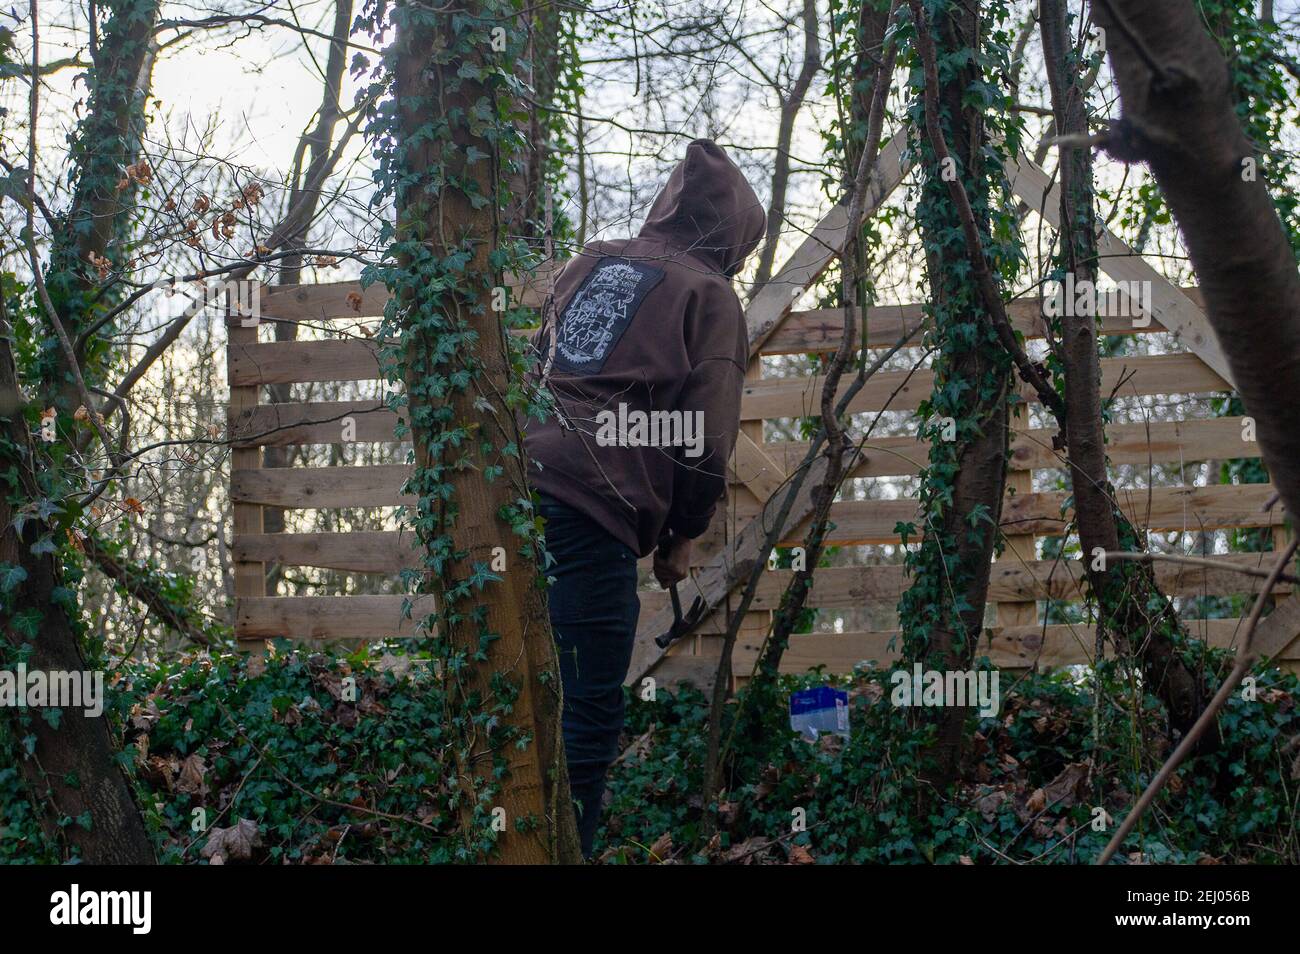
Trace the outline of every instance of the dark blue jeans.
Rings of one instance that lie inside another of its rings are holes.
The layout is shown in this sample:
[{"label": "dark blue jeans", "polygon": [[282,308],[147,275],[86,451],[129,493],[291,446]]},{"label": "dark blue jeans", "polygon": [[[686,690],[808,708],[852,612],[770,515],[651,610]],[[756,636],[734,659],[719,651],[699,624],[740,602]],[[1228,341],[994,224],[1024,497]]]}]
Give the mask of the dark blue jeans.
[{"label": "dark blue jeans", "polygon": [[630,663],[640,605],[637,593],[637,555],[587,516],[545,495],[540,495],[540,514],[545,520],[546,547],[556,562],[544,572],[555,580],[549,591],[549,610],[556,643],[563,688],[562,726],[571,791],[578,807],[578,826],[584,855],[590,855],[599,820],[607,770],[617,756],[624,715],[624,683]]}]

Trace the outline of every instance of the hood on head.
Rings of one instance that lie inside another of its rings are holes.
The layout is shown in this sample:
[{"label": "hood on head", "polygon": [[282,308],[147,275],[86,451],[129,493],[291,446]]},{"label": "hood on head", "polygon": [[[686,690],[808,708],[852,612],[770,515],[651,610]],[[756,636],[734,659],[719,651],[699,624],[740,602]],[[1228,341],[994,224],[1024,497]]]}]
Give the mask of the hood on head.
[{"label": "hood on head", "polygon": [[722,148],[710,140],[700,139],[689,143],[685,157],[673,170],[665,186],[652,205],[639,237],[661,239],[671,246],[692,252],[729,277],[734,276],[757,246],[765,231],[766,216],[752,187]]}]

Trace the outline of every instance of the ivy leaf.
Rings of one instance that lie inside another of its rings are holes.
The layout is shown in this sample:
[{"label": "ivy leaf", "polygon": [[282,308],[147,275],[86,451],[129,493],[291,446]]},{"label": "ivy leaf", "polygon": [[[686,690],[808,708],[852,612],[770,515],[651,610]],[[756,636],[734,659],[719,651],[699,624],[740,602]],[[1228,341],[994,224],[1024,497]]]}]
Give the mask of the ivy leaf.
[{"label": "ivy leaf", "polygon": [[987,522],[992,523],[992,519],[990,509],[988,504],[980,503],[973,506],[970,512],[967,516],[967,521],[971,527],[975,527],[981,522]]},{"label": "ivy leaf", "polygon": [[26,570],[20,566],[14,565],[7,568],[0,572],[0,592],[7,593],[13,590],[20,585],[26,580],[28,575]]},{"label": "ivy leaf", "polygon": [[44,615],[36,607],[30,607],[12,616],[11,623],[13,629],[21,635],[34,640],[39,632],[39,627]]},{"label": "ivy leaf", "polygon": [[44,535],[31,547],[31,552],[36,555],[54,554],[57,549],[51,535]]}]

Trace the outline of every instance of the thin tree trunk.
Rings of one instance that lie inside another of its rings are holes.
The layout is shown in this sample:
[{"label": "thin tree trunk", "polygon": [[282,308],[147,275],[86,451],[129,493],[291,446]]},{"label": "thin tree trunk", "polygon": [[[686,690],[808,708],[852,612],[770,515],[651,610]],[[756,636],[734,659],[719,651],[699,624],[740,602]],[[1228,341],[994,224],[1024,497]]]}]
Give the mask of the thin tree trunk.
[{"label": "thin tree trunk", "polygon": [[576,104],[576,151],[579,213],[579,224],[576,242],[576,246],[580,249],[585,246],[590,229],[589,224],[591,211],[588,178],[586,144],[586,133],[582,110],[582,105],[580,97]]},{"label": "thin tree trunk", "polygon": [[[1180,656],[1176,642],[1187,638],[1170,603],[1158,588],[1151,565],[1138,563],[1096,564],[1090,554],[1135,548],[1139,542],[1135,531],[1117,505],[1108,477],[1100,391],[1100,368],[1095,315],[1065,307],[1060,339],[1065,401],[1068,413],[1063,421],[1076,519],[1090,586],[1098,604],[1099,626],[1114,637],[1122,652],[1140,658],[1149,685],[1166,704],[1173,729],[1184,734],[1194,723],[1205,697],[1201,681]],[[1059,162],[1061,245],[1066,270],[1078,282],[1095,284],[1099,273],[1090,151],[1086,147],[1061,145]],[[1065,135],[1087,136],[1085,93],[1076,58],[1071,57],[1065,0],[1040,0],[1041,33],[1056,127]]]},{"label": "thin tree trunk", "polygon": [[829,529],[830,510],[851,462],[852,440],[833,414],[841,377],[852,356],[857,327],[856,308],[862,305],[865,261],[861,208],[868,181],[874,173],[897,48],[892,42],[887,52],[881,50],[887,26],[897,3],[890,3],[882,12],[871,10],[864,4],[854,72],[855,80],[851,111],[854,129],[862,128],[862,140],[852,139],[845,156],[855,163],[850,181],[849,217],[850,233],[840,258],[845,321],[842,341],[826,370],[821,402],[822,429],[827,433],[827,470],[815,493],[816,502],[804,543],[804,569],[796,571],[782,598],[770,636],[761,650],[750,691],[755,692],[757,683],[775,684],[790,636],[803,613]]},{"label": "thin tree trunk", "polygon": [[529,46],[525,60],[531,70],[520,78],[532,91],[519,122],[520,132],[525,144],[525,152],[509,180],[511,196],[503,217],[506,232],[510,238],[536,242],[544,238],[547,161],[554,117],[549,108],[554,104],[557,77],[559,72],[562,23],[562,7],[552,0],[540,0],[526,16]]},{"label": "thin tree trunk", "polygon": [[[922,488],[923,540],[913,567],[914,583],[900,604],[905,656],[936,670],[964,670],[972,667],[983,622],[991,565],[1006,479],[1011,365],[989,329],[994,318],[966,275],[971,256],[962,238],[953,201],[934,155],[927,155],[923,165],[926,177],[919,209],[940,352],[935,358],[934,414],[954,418],[956,441],[943,441],[932,417],[931,476]],[[934,58],[944,65],[942,73],[926,63],[926,84],[939,109],[939,117],[946,117],[946,141],[974,209],[987,209],[989,176],[982,150],[987,141],[982,114],[965,93],[980,77],[975,51],[981,42],[981,14],[977,3],[949,4],[935,14],[933,29]],[[964,724],[970,708],[945,706],[936,709],[914,708],[917,720],[934,723],[938,732],[926,776],[940,790],[956,778],[964,745]],[[983,236],[989,231],[986,213],[976,223]],[[958,66],[951,61],[956,51],[971,51]],[[961,328],[980,328],[972,341]],[[919,19],[919,3],[912,3],[914,17]],[[928,137],[932,151],[939,151],[932,135]]]},{"label": "thin tree trunk", "polygon": [[804,34],[804,52],[800,71],[788,95],[780,97],[780,89],[776,91],[781,100],[774,170],[771,182],[771,194],[767,216],[766,234],[760,252],[753,286],[755,290],[770,280],[782,229],[790,175],[790,153],[795,122],[812,82],[821,66],[821,56],[818,32],[819,24],[815,0],[804,0],[803,12]]},{"label": "thin tree trunk", "polygon": [[[398,236],[419,241],[435,262],[467,252],[460,282],[484,281],[484,287],[442,293],[429,302],[405,297],[402,335],[407,391],[416,460],[415,482],[436,482],[443,494],[421,493],[420,533],[430,558],[424,584],[437,602],[439,635],[469,662],[462,670],[446,673],[452,718],[473,727],[458,758],[470,793],[499,783],[498,805],[506,814],[494,860],[512,863],[577,862],[580,854],[560,731],[560,681],[539,568],[501,515],[527,493],[523,455],[503,452],[507,444],[523,448],[512,409],[505,403],[511,372],[505,329],[487,301],[498,231],[496,202],[474,200],[499,195],[495,171],[509,160],[487,136],[451,121],[447,140],[427,134],[431,115],[463,116],[489,92],[479,79],[464,77],[468,67],[487,63],[488,45],[454,63],[435,53],[461,42],[457,26],[485,12],[473,1],[457,11],[399,8],[395,89],[400,126],[397,145],[408,185],[398,197]],[[434,312],[477,335],[461,354],[471,363],[468,385],[437,390],[428,378],[452,372],[442,355]],[[493,716],[528,741],[524,746],[494,752],[482,714],[499,699],[503,680],[512,685],[518,696]],[[466,586],[478,566],[490,566],[499,547],[510,562],[499,580],[477,586]],[[461,817],[467,826],[475,823],[473,798],[466,799]],[[463,431],[467,436],[458,447],[444,438]],[[499,761],[510,760],[506,777],[498,778]],[[537,824],[515,827],[529,817]]]}]

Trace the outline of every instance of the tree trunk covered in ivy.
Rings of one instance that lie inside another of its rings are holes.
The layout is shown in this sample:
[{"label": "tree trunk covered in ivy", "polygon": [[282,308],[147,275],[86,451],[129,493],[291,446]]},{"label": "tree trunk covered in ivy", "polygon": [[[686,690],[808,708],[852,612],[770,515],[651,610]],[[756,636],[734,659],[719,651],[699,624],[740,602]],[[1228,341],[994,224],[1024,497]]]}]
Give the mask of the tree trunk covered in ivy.
[{"label": "tree trunk covered in ivy", "polygon": [[[10,475],[0,510],[0,564],[3,568],[3,641],[0,645],[0,664],[8,668],[22,661],[30,670],[80,672],[102,667],[97,646],[84,647],[76,587],[80,576],[69,542],[70,529],[79,517],[88,468],[81,451],[101,448],[82,439],[89,428],[74,417],[82,401],[76,381],[80,373],[92,387],[102,382],[109,346],[101,336],[90,335],[77,354],[77,373],[59,343],[44,299],[37,295],[36,321],[47,323],[38,368],[39,401],[24,396],[12,348],[13,332],[5,320],[0,348],[0,468]],[[69,207],[53,225],[51,255],[43,276],[52,310],[73,341],[116,299],[100,287],[93,262],[105,259],[114,270],[122,266],[130,227],[128,202],[135,180],[120,184],[126,169],[138,161],[153,26],[158,16],[157,0],[121,0],[100,6],[105,16],[87,75],[88,100],[70,148],[73,188]],[[43,829],[63,851],[95,864],[148,864],[154,861],[153,848],[104,717],[88,718],[79,710],[7,710],[6,720],[17,747],[26,784],[43,817]],[[39,433],[42,412],[49,407],[56,412],[53,441]]]},{"label": "tree trunk covered in ivy", "polygon": [[1295,254],[1268,190],[1266,161],[1242,130],[1226,61],[1191,0],[1116,0],[1091,6],[1095,21],[1106,30],[1108,55],[1119,86],[1123,114],[1107,134],[1105,148],[1117,159],[1148,164],[1183,235],[1205,304],[1206,313],[1229,364],[1247,412],[1255,418],[1262,455],[1289,514],[1300,512],[1300,405],[1294,399],[1294,382],[1300,378],[1300,283]]},{"label": "tree trunk covered in ivy", "polygon": [[[580,855],[560,732],[561,689],[538,558],[538,532],[528,499],[521,440],[515,416],[526,400],[519,386],[521,362],[491,301],[505,269],[520,267],[498,243],[502,205],[498,186],[520,154],[519,132],[511,118],[510,79],[525,33],[510,2],[484,1],[442,8],[403,3],[392,10],[397,30],[392,62],[396,108],[395,153],[381,168],[396,183],[398,268],[389,282],[397,298],[391,317],[399,340],[416,460],[410,488],[419,500],[415,526],[425,553],[422,591],[432,593],[447,705],[445,724],[463,790],[462,822],[470,859],[495,850],[494,860],[512,863],[577,862]],[[494,822],[505,822],[495,837]]]},{"label": "tree trunk covered in ivy", "polygon": [[[50,297],[70,338],[75,341],[93,321],[119,301],[117,292],[104,293],[94,262],[105,260],[113,273],[124,267],[133,196],[138,184],[150,180],[152,171],[138,167],[151,60],[152,30],[160,12],[158,0],[120,0],[100,5],[109,14],[92,57],[88,97],[83,118],[70,145],[69,155],[74,165],[74,184],[70,206],[52,237],[49,264],[44,276]],[[74,412],[80,404],[69,363],[55,341],[47,343],[42,370],[44,396],[62,410]],[[88,386],[101,383],[110,347],[102,334],[88,338],[76,353]]]},{"label": "tree trunk covered in ivy", "polygon": [[[6,725],[29,794],[38,811],[44,833],[65,857],[72,851],[84,862],[94,864],[153,864],[154,851],[104,717],[91,718],[78,709],[37,710],[6,707]],[[11,669],[22,662],[29,671],[82,673],[92,669],[81,647],[76,598],[54,554],[37,544],[51,542],[57,526],[32,516],[17,530],[15,500],[38,500],[44,494],[34,465],[39,454],[28,423],[39,413],[21,396],[6,323],[0,343],[0,466],[8,473],[10,483],[0,504],[0,564],[4,579],[0,605],[5,620],[0,651],[0,667]]]},{"label": "tree trunk covered in ivy", "polygon": [[[1100,389],[1101,376],[1095,316],[1087,309],[1070,308],[1066,302],[1058,330],[1063,390],[1068,414],[1063,422],[1076,520],[1090,588],[1097,602],[1098,624],[1123,653],[1140,659],[1148,686],[1165,702],[1173,728],[1184,734],[1194,722],[1205,700],[1201,681],[1180,652],[1188,639],[1170,602],[1158,588],[1152,565],[1130,561],[1097,562],[1093,553],[1143,549],[1143,542],[1119,507],[1108,477]],[[1078,288],[1094,286],[1098,278],[1097,230],[1089,148],[1061,145],[1058,171],[1060,202],[1061,280],[1072,273]],[[1087,121],[1081,64],[1070,39],[1065,0],[1040,0],[1040,28],[1056,128],[1063,135],[1087,135]]]},{"label": "tree trunk covered in ivy", "polygon": [[[941,168],[925,132],[923,86],[918,62],[913,69],[914,96],[910,112],[913,145],[924,181],[917,211],[925,252],[932,324],[926,343],[935,349],[933,393],[923,406],[922,436],[931,441],[930,461],[921,476],[919,546],[906,560],[913,581],[899,604],[904,659],[938,670],[971,669],[980,635],[1006,477],[1009,411],[1012,394],[1012,365],[976,289],[958,215],[942,176],[961,177],[993,271],[1010,264],[1014,256],[991,240],[990,194],[1001,178],[1001,158],[988,145],[987,118],[977,105],[994,92],[983,75],[985,62],[999,47],[985,41],[978,3],[943,2],[927,4],[937,54],[939,118],[956,167]],[[964,745],[964,727],[969,707],[914,708],[917,720],[932,722],[937,732],[927,776],[940,789],[955,779]],[[1016,148],[1013,134],[1007,148]]]}]

